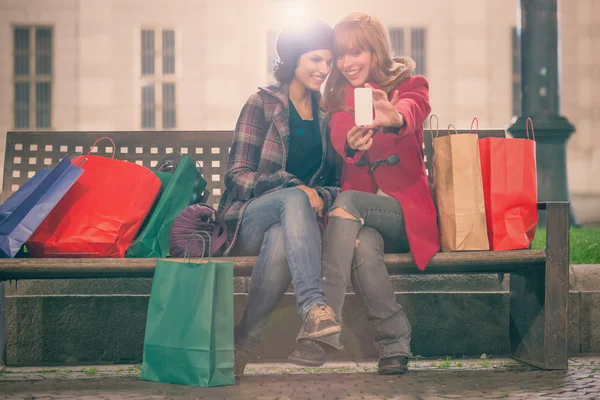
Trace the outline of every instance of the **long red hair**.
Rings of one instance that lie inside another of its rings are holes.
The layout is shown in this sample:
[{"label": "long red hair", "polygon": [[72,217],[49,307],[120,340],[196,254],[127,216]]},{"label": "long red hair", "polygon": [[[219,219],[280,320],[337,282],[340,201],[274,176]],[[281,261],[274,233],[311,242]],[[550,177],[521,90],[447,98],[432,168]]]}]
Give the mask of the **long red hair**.
[{"label": "long red hair", "polygon": [[[370,70],[369,82],[377,83],[387,94],[411,75],[415,67],[414,61],[409,58],[393,59],[389,37],[384,26],[376,17],[363,13],[352,13],[347,16],[337,23],[334,28],[334,52],[336,57],[355,51],[369,51],[372,55]],[[324,109],[332,112],[345,110],[344,103],[347,80],[334,64],[332,71],[326,83],[324,92],[323,105]]]}]

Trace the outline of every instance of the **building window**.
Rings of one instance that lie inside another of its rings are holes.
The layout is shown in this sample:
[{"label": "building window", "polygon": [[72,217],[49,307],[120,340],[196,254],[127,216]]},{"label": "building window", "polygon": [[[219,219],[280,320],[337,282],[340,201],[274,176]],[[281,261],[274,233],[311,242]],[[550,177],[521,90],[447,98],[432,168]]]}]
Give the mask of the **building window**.
[{"label": "building window", "polygon": [[268,30],[267,33],[267,70],[268,82],[271,83],[275,82],[274,73],[274,68],[278,59],[276,48],[276,44],[278,32],[274,30]]},{"label": "building window", "polygon": [[426,61],[426,28],[390,28],[389,33],[392,51],[394,56],[397,57],[407,56],[413,58],[416,63],[415,75],[425,75],[427,66]]},{"label": "building window", "polygon": [[141,128],[146,129],[155,129],[159,126],[163,129],[173,129],[177,127],[176,98],[175,31],[166,29],[162,30],[148,29],[142,29],[141,35]]},{"label": "building window", "polygon": [[512,77],[512,112],[513,116],[521,116],[521,104],[522,100],[521,95],[521,66],[520,45],[519,30],[514,26],[511,31]]},{"label": "building window", "polygon": [[13,62],[14,98],[14,129],[42,129],[51,128],[52,73],[52,41],[53,33],[51,27],[41,26],[16,26],[13,30]]},{"label": "building window", "polygon": [[389,33],[390,39],[392,52],[394,57],[401,57],[405,55],[404,34],[404,28],[390,28]]}]

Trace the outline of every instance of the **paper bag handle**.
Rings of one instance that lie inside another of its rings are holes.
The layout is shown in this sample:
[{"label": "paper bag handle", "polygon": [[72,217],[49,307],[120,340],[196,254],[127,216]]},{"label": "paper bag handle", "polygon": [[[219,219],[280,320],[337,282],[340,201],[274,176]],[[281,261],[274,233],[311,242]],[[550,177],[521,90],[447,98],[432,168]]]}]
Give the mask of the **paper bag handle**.
[{"label": "paper bag handle", "polygon": [[531,122],[531,127],[532,137],[535,142],[534,127],[534,125],[532,120],[529,116],[526,121],[526,129],[527,139],[529,139],[529,125]]},{"label": "paper bag handle", "polygon": [[[186,243],[184,255],[184,261],[191,262],[191,256],[189,250],[190,241],[193,237],[197,237],[201,239],[203,244],[203,255],[199,258],[204,258],[204,253],[208,248],[208,258],[210,261],[212,250],[212,240],[211,235],[206,231],[202,230],[198,230],[191,233],[188,237]],[[206,242],[202,234],[205,234],[208,240],[209,245],[207,249],[206,245]]]},{"label": "paper bag handle", "polygon": [[113,140],[109,137],[102,137],[97,140],[94,143],[86,155],[90,155],[90,154],[95,146],[96,147],[99,142],[103,140],[108,140],[112,143],[113,147],[112,158],[113,160],[115,158],[116,150],[116,146]]},{"label": "paper bag handle", "polygon": [[450,136],[450,127],[452,127],[453,131],[454,129],[455,134],[459,134],[458,133],[456,129],[453,124],[449,124],[448,127],[448,133]]},{"label": "paper bag handle", "polygon": [[476,123],[476,130],[475,134],[478,135],[478,118],[476,117],[474,117],[471,123],[470,132],[472,135],[473,124]]},{"label": "paper bag handle", "polygon": [[[439,137],[439,120],[437,116],[438,115],[432,114],[430,117],[430,128],[429,126],[430,133],[433,139],[435,136],[435,138]],[[436,133],[434,137],[432,126],[434,125],[432,123],[434,116],[436,120]]]}]

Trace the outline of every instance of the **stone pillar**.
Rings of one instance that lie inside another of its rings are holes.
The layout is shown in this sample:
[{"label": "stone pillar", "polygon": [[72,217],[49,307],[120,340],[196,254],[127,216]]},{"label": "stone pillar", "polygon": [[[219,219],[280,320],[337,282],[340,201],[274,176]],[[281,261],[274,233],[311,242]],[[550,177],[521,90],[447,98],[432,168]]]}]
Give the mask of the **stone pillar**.
[{"label": "stone pillar", "polygon": [[[526,138],[526,118],[531,117],[534,122],[537,146],[537,169],[539,201],[570,201],[566,168],[566,142],[576,128],[566,118],[560,115],[560,95],[559,78],[560,74],[558,9],[556,0],[520,0],[520,23],[519,30],[521,61],[521,85],[522,101],[521,114],[508,129],[513,136],[519,138]],[[540,212],[540,225],[545,226],[545,212]],[[571,214],[571,220],[573,224],[575,220]]]}]

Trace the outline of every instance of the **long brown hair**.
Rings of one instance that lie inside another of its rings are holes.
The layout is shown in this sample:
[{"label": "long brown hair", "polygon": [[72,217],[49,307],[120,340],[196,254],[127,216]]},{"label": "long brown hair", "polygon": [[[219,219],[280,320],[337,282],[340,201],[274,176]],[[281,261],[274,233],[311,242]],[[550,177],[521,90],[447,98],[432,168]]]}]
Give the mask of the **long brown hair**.
[{"label": "long brown hair", "polygon": [[[406,57],[393,59],[389,37],[384,26],[376,17],[363,13],[351,13],[334,26],[334,52],[336,57],[354,51],[369,51],[372,55],[370,70],[369,82],[375,83],[381,86],[382,90],[388,93],[411,75],[415,68],[415,62],[411,59]],[[347,80],[337,68],[335,64],[325,86],[323,102],[324,110],[333,111],[345,110],[344,103]]]}]

